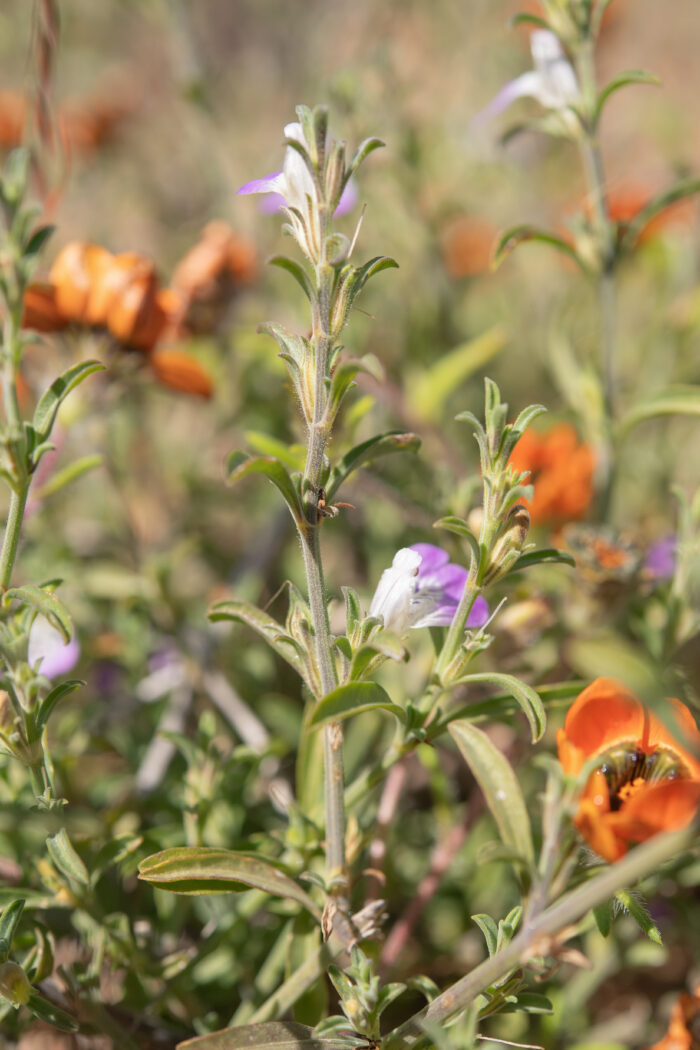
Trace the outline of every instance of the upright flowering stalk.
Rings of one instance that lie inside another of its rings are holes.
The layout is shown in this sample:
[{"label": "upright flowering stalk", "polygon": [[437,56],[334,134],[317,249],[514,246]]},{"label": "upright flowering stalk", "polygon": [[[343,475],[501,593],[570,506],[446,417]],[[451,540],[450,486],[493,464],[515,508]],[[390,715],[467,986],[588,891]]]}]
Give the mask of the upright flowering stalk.
[{"label": "upright flowering stalk", "polygon": [[[310,265],[306,268],[291,258],[279,256],[271,261],[289,271],[303,289],[311,309],[311,334],[308,339],[273,324],[265,326],[278,342],[298,396],[307,430],[307,453],[302,479],[282,484],[301,539],[305,568],[314,660],[310,673],[318,699],[328,694],[340,683],[332,650],[318,529],[327,513],[325,487],[330,479],[326,448],[342,398],[363,363],[341,360],[339,338],[354,300],[371,275],[396,263],[386,258],[376,258],[357,268],[350,261],[354,242],[333,230],[333,219],[352,175],[369,152],[383,144],[376,138],[362,143],[348,164],[345,144],[330,135],[326,108],[297,107],[299,121],[285,126],[286,146],[283,171],[246,184],[239,192],[281,194],[287,232],[293,236]],[[333,721],[324,728],[327,877],[338,904],[344,906],[347,890],[345,851],[344,785],[341,725]],[[270,477],[279,485],[281,464],[276,464]],[[245,472],[251,465],[236,461],[236,470]]]}]

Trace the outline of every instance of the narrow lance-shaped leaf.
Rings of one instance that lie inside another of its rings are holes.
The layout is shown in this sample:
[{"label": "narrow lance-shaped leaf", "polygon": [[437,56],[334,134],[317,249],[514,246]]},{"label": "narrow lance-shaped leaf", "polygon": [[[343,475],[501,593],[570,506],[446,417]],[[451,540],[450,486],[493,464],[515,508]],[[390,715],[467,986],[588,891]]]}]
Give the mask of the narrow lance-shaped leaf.
[{"label": "narrow lance-shaped leaf", "polygon": [[521,12],[514,15],[509,21],[509,25],[513,27],[524,25],[547,30],[551,32],[551,26],[544,18],[530,13]]},{"label": "narrow lance-shaped leaf", "polygon": [[700,416],[700,386],[693,386],[687,385],[668,388],[637,404],[625,415],[620,424],[621,433],[625,434],[630,429],[641,422],[658,417],[670,415],[683,415]]},{"label": "narrow lance-shaped leaf", "polygon": [[56,472],[39,488],[33,490],[33,498],[39,500],[45,499],[93,469],[102,465],[103,460],[101,455],[93,454],[78,459]]},{"label": "narrow lance-shaped leaf", "polygon": [[292,899],[306,908],[318,919],[320,912],[311,898],[295,881],[268,862],[246,854],[222,849],[202,847],[177,847],[164,850],[145,859],[139,864],[139,878],[163,890],[180,894],[197,895],[215,893],[241,892],[255,888],[272,895]]},{"label": "narrow lance-shaped leaf", "polygon": [[25,899],[16,899],[4,907],[0,916],[0,962],[4,962],[7,958],[11,948],[14,935],[25,905]]},{"label": "narrow lance-shaped leaf", "polygon": [[420,439],[415,433],[389,432],[369,439],[351,449],[342,459],[331,472],[329,479],[326,485],[327,499],[331,500],[344,480],[355,470],[381,456],[403,451],[416,451],[420,446]]},{"label": "narrow lance-shaped leaf", "polygon": [[523,242],[533,241],[549,245],[570,258],[585,272],[585,267],[573,246],[555,235],[525,224],[510,228],[500,237],[494,248],[492,259],[492,269],[496,270],[510,253]]},{"label": "narrow lance-shaped leaf", "polygon": [[63,605],[53,593],[35,585],[29,584],[20,587],[7,589],[3,598],[3,603],[7,607],[13,599],[34,609],[46,618],[52,626],[59,630],[66,642],[70,641],[73,633],[72,623],[67,611]]},{"label": "narrow lance-shaped leaf", "polygon": [[387,692],[378,683],[368,682],[350,682],[335,689],[322,698],[313,708],[308,724],[311,729],[329,722],[342,720],[353,715],[371,710],[382,709],[389,711],[402,721],[404,720],[404,710],[392,702]]},{"label": "narrow lance-shaped leaf", "polygon": [[312,281],[309,275],[305,269],[300,263],[293,259],[283,255],[277,255],[268,259],[268,263],[285,270],[295,279],[304,292],[308,300],[311,302],[314,295],[314,289]]},{"label": "narrow lance-shaped leaf", "polygon": [[508,692],[516,701],[526,715],[531,728],[533,743],[540,739],[546,729],[546,713],[541,699],[538,694],[531,686],[527,685],[514,676],[492,672],[471,674],[461,680],[466,683],[491,683]]},{"label": "narrow lance-shaped leaf", "polygon": [[640,897],[626,890],[618,890],[615,895],[616,900],[635,921],[649,939],[658,944],[662,944],[662,937],[658,928]]},{"label": "narrow lance-shaped leaf", "polygon": [[103,363],[95,360],[89,360],[76,364],[67,370],[53,382],[49,388],[41,397],[36,407],[33,419],[33,426],[40,438],[45,439],[50,434],[57,411],[65,397],[90,375],[104,369]]},{"label": "narrow lance-shaped leaf", "polygon": [[186,1040],[178,1044],[177,1050],[269,1050],[348,1050],[347,1040],[320,1037],[314,1036],[313,1028],[294,1022],[288,1021],[242,1025]]},{"label": "narrow lance-shaped leaf", "polygon": [[57,833],[47,838],[46,843],[48,853],[55,866],[70,880],[83,886],[88,886],[90,879],[88,871],[84,863],[75,850],[69,838],[67,830],[63,828]]},{"label": "narrow lance-shaped leaf", "polygon": [[383,148],[385,144],[381,139],[374,137],[363,140],[357,148],[350,161],[348,168],[348,178],[355,172],[370,153],[379,148]]},{"label": "narrow lance-shaped leaf", "polygon": [[576,564],[574,557],[568,552],[552,548],[543,548],[524,553],[518,558],[510,572],[515,572],[543,562],[552,563],[559,563],[567,565],[574,568]]},{"label": "narrow lance-shaped leaf", "polygon": [[592,123],[594,129],[600,120],[604,106],[609,98],[620,89],[631,84],[642,84],[658,86],[662,83],[657,76],[643,70],[627,70],[614,77],[600,92],[594,111]]},{"label": "narrow lance-shaped leaf", "polygon": [[80,1028],[77,1020],[70,1015],[36,992],[32,992],[27,1003],[28,1009],[37,1017],[53,1027],[66,1032],[75,1032]]},{"label": "narrow lance-shaped leaf", "polygon": [[535,861],[528,813],[519,783],[509,762],[484,732],[466,720],[461,720],[450,723],[449,731],[470,768],[482,791],[488,806],[495,820],[504,843],[512,848],[530,865]]},{"label": "narrow lance-shaped leaf", "polygon": [[286,632],[282,625],[267,613],[250,603],[232,599],[216,603],[208,613],[209,619],[214,622],[228,620],[244,623],[261,635],[276,652],[292,666],[298,673],[302,674],[303,668],[298,644]]},{"label": "narrow lance-shaped leaf", "polygon": [[467,541],[477,566],[479,565],[481,554],[481,550],[478,539],[464,520],[456,516],[448,516],[435,522],[433,527],[448,530],[458,535]]},{"label": "narrow lance-shaped leaf", "polygon": [[628,249],[633,247],[637,239],[648,223],[667,208],[679,201],[700,193],[700,178],[687,178],[653,197],[634,217],[627,225],[621,244],[623,248]]},{"label": "narrow lance-shaped leaf", "polygon": [[304,517],[300,496],[290,476],[284,466],[279,461],[273,457],[262,456],[250,457],[241,452],[233,452],[229,457],[227,463],[227,484],[232,485],[247,476],[254,474],[260,474],[268,478],[277,488],[284,498],[294,519],[300,525]]},{"label": "narrow lance-shaped leaf", "polygon": [[55,708],[62,698],[85,684],[84,680],[69,680],[61,683],[51,690],[41,703],[38,709],[36,720],[37,729],[40,733],[48,721]]}]

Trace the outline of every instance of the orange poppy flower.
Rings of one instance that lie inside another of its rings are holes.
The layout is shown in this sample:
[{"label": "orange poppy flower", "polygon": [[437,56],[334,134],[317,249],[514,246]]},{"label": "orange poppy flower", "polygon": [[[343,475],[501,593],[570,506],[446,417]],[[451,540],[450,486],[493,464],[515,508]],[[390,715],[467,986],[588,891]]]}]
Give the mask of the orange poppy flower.
[{"label": "orange poppy flower", "polygon": [[567,713],[564,728],[557,733],[559,759],[566,774],[576,776],[589,759],[598,759],[600,764],[587,781],[575,819],[577,828],[592,848],[605,860],[614,861],[623,856],[631,843],[639,843],[662,831],[679,829],[687,825],[694,817],[700,798],[700,732],[689,709],[677,699],[667,699],[668,715],[677,728],[676,734],[653,712],[647,710],[636,697],[617,681],[599,677],[581,693]]},{"label": "orange poppy flower", "polygon": [[181,392],[209,399],[213,393],[213,382],[210,376],[197,360],[190,355],[177,350],[156,350],[149,358],[149,364],[159,382],[163,385]]},{"label": "orange poppy flower", "polygon": [[591,447],[579,441],[575,428],[569,423],[559,423],[543,434],[531,429],[526,430],[518,442],[509,460],[510,464],[520,471],[530,471],[530,483],[534,485],[534,497],[527,505],[533,523],[570,521],[582,518],[591,502],[593,495],[594,456]]},{"label": "orange poppy flower", "polygon": [[695,988],[693,995],[682,992],[673,1008],[670,1019],[668,1030],[661,1040],[654,1044],[649,1050],[696,1050],[700,1042],[700,985]]},{"label": "orange poppy flower", "polygon": [[67,325],[68,321],[59,311],[56,301],[56,290],[52,284],[32,284],[26,290],[23,303],[22,327],[45,333],[61,330]]}]

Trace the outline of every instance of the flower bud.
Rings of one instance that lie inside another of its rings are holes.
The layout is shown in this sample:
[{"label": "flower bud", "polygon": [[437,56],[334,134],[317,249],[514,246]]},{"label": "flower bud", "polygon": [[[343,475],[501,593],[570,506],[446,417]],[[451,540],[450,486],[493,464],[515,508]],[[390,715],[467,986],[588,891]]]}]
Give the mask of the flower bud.
[{"label": "flower bud", "polygon": [[32,990],[28,979],[22,968],[16,963],[9,961],[0,965],[0,995],[16,1006],[25,1005],[29,1000]]},{"label": "flower bud", "polygon": [[489,563],[482,584],[489,584],[505,575],[513,566],[519,557],[530,527],[530,516],[526,507],[522,504],[517,504],[510,511],[490,555]]}]

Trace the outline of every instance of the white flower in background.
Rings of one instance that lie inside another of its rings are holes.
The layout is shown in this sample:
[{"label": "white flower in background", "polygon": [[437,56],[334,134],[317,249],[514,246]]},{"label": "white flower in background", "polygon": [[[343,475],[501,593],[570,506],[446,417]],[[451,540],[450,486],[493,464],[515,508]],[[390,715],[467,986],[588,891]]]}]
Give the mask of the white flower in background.
[{"label": "white flower in background", "polygon": [[[420,543],[398,550],[391,567],[383,572],[371,603],[369,614],[382,618],[385,628],[400,635],[411,629],[434,626],[450,626],[466,584],[468,574],[464,567],[450,563],[448,553],[433,544]],[[489,613],[487,602],[480,595],[476,600],[467,621],[468,627],[480,627],[486,623]]]},{"label": "white flower in background", "polygon": [[580,101],[580,90],[574,70],[565,53],[557,36],[548,30],[537,30],[532,32],[530,40],[534,69],[525,73],[506,84],[496,96],[475,118],[475,124],[483,124],[506,109],[512,102],[521,97],[533,97],[546,109],[561,110]]},{"label": "white flower in background", "polygon": [[66,644],[62,634],[42,617],[36,617],[29,633],[27,662],[34,670],[51,679],[67,673],[74,667],[80,657],[80,646],[75,636]]}]

